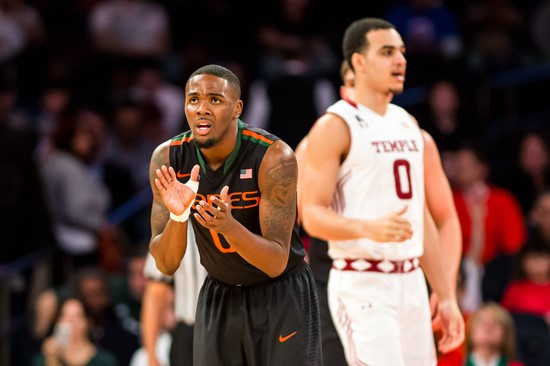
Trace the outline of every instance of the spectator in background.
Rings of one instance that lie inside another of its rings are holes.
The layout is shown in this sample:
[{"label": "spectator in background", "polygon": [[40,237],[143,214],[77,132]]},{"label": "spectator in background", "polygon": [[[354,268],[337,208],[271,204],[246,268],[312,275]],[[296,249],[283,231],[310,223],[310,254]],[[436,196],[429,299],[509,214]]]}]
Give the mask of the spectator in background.
[{"label": "spectator in background", "polygon": [[501,178],[497,182],[502,186],[507,188],[517,197],[525,215],[529,214],[536,197],[550,187],[550,161],[548,145],[546,140],[540,133],[534,132],[528,132],[521,138],[516,163],[510,168],[504,171]]},{"label": "spectator in background", "polygon": [[473,135],[471,131],[471,117],[466,109],[464,101],[458,90],[456,83],[448,79],[440,79],[431,85],[428,92],[427,101],[427,105],[419,115],[418,119],[421,126],[432,135],[440,151],[441,159],[444,170],[451,186],[456,186],[457,167],[456,164],[456,153],[461,141],[469,138]]},{"label": "spectator in background", "polygon": [[428,95],[428,109],[427,114],[424,118],[420,117],[420,122],[433,137],[442,154],[450,151],[454,151],[458,149],[460,142],[470,137],[469,125],[469,120],[465,113],[464,105],[461,102],[459,92],[455,83],[449,80],[440,80],[431,85]]},{"label": "spectator in background", "polygon": [[481,283],[485,266],[499,255],[511,255],[516,253],[524,242],[526,237],[525,218],[515,197],[508,191],[500,187],[495,186],[488,182],[489,168],[486,157],[480,146],[474,143],[465,143],[457,150],[457,185],[454,191],[454,198],[463,234],[463,261],[467,279],[465,291],[461,306],[465,311],[474,311],[481,305],[482,301]]},{"label": "spectator in background", "polygon": [[524,364],[515,360],[516,354],[516,349],[515,330],[513,321],[509,313],[499,305],[495,303],[487,303],[474,312],[467,327],[467,335],[466,339],[467,351],[467,359],[465,365],[470,366],[498,365],[507,366],[524,366]]},{"label": "spectator in background", "polygon": [[113,354],[109,351],[95,345],[90,338],[91,325],[89,315],[83,303],[79,300],[75,298],[69,298],[60,305],[59,315],[56,318],[53,335],[45,339],[42,345],[42,352],[33,359],[32,366],[84,365],[82,366],[117,366],[119,364]]},{"label": "spectator in background", "polygon": [[259,50],[259,78],[251,82],[248,105],[244,117],[256,127],[268,130],[281,138],[294,150],[302,137],[306,135],[315,119],[325,111],[328,106],[337,100],[336,86],[329,77],[338,67],[335,55],[331,49],[323,28],[324,24],[316,21],[314,2],[310,0],[277,0],[275,9],[271,9],[265,21],[259,27],[257,39]]},{"label": "spectator in background", "polygon": [[158,67],[152,65],[143,67],[138,70],[134,85],[130,89],[130,95],[132,99],[140,103],[150,103],[156,106],[161,113],[162,123],[162,134],[155,144],[159,144],[167,139],[180,133],[185,122],[184,108],[185,96],[182,88],[172,84],[163,79],[161,71]]},{"label": "spectator in background", "polygon": [[36,113],[36,123],[40,138],[37,154],[38,158],[41,160],[51,153],[53,148],[52,134],[56,124],[63,114],[70,107],[73,97],[73,93],[68,84],[63,81],[50,81],[42,89],[38,109]]},{"label": "spectator in background", "polygon": [[530,214],[530,222],[531,226],[530,239],[535,240],[539,240],[545,243],[545,245],[550,246],[550,189],[547,189],[538,196],[533,206],[533,208]]},{"label": "spectator in background", "polygon": [[47,33],[40,14],[34,7],[30,5],[24,0],[0,0],[0,12],[9,17],[17,22],[23,31],[25,40],[30,44],[42,44],[46,39],[46,35]]},{"label": "spectator in background", "polygon": [[469,42],[470,46],[466,61],[470,69],[481,75],[503,71],[522,65],[526,61],[521,58],[525,54],[519,45],[526,44],[521,31],[525,25],[525,18],[520,9],[509,0],[482,0],[469,5],[465,10],[465,23],[470,32]]},{"label": "spectator in background", "polygon": [[244,113],[243,119],[253,121],[253,126],[258,128],[267,129],[275,133],[287,142],[291,148],[295,149],[300,141],[300,136],[305,136],[311,127],[311,122],[318,118],[331,103],[337,100],[337,89],[328,79],[315,79],[296,76],[290,76],[270,81],[259,79],[252,82],[250,88],[248,108]]},{"label": "spectator in background", "polygon": [[169,20],[165,8],[160,3],[144,0],[108,0],[96,4],[89,13],[89,29],[92,40],[96,48],[101,52],[129,59],[158,59],[167,54],[170,44]]},{"label": "spectator in background", "polygon": [[[14,87],[0,79],[0,229],[2,233],[2,242],[10,245],[4,245],[0,258],[0,265],[7,263],[39,249],[53,248],[55,243],[42,180],[40,176],[35,155],[39,138],[39,132],[27,123],[25,118],[20,118],[16,108],[17,93]],[[31,231],[28,227],[28,222],[33,222]]]},{"label": "spectator in background", "polygon": [[415,86],[426,82],[426,75],[434,75],[434,68],[444,68],[458,57],[462,49],[462,38],[456,17],[442,1],[434,0],[407,0],[390,6],[384,17],[388,21],[394,24],[402,36],[407,48],[408,71],[407,76],[407,86]]},{"label": "spectator in background", "polygon": [[[146,118],[144,106],[131,101],[125,101],[115,106],[111,116],[111,133],[105,147],[104,161],[106,166],[111,167],[111,171],[126,174],[126,183],[112,175],[109,186],[114,190],[114,196],[119,198],[120,204],[125,202],[122,198],[129,199],[133,196],[146,190],[150,194],[148,171],[149,160],[154,148],[154,136],[146,135],[148,125]],[[124,223],[125,230],[131,242],[140,243],[149,239],[149,229],[148,225],[149,205],[141,207],[130,217]]]},{"label": "spectator in background", "polygon": [[550,34],[550,1],[546,0],[539,1],[533,12],[529,23],[530,25],[531,36],[534,43],[537,48],[539,56],[542,60],[547,62],[550,61],[550,39],[547,34]]},{"label": "spectator in background", "polygon": [[17,20],[1,11],[0,12],[0,67],[14,61],[15,57],[23,51],[26,46],[25,31],[17,21]]},{"label": "spectator in background", "polygon": [[138,190],[148,186],[148,163],[155,146],[143,132],[145,126],[145,122],[142,108],[137,102],[127,101],[115,106],[111,118],[112,127],[110,136],[106,144],[104,157],[105,161],[113,163],[126,169],[131,175],[134,187]]},{"label": "spectator in background", "polygon": [[260,49],[260,76],[265,79],[270,80],[286,75],[298,75],[321,76],[326,75],[337,67],[337,61],[323,32],[323,23],[316,21],[314,14],[314,2],[310,0],[278,0],[276,6],[267,15],[267,20],[260,24],[257,34],[257,39]]},{"label": "spectator in background", "polygon": [[396,25],[397,30],[402,34],[405,43],[410,53],[414,54],[429,55],[438,55],[444,58],[452,58],[457,56],[460,52],[462,48],[462,42],[457,22],[456,16],[442,2],[435,0],[407,0],[407,1],[391,6],[386,14],[385,18],[389,21]]},{"label": "spectator in background", "polygon": [[108,190],[100,178],[92,169],[103,143],[104,123],[102,116],[91,110],[82,109],[65,114],[58,122],[52,134],[52,141],[55,148],[45,159],[41,167],[49,205],[52,215],[57,242],[64,262],[57,269],[63,271],[62,276],[70,276],[73,271],[80,266],[98,263],[99,246],[100,238],[108,233],[107,218],[107,210],[109,206],[110,198]]},{"label": "spectator in background", "polygon": [[517,256],[517,280],[509,284],[505,290],[502,300],[502,305],[511,312],[518,313],[526,313],[536,315],[542,317],[550,326],[550,245],[540,240],[531,240],[524,245]]},{"label": "spectator in background", "polygon": [[140,336],[140,318],[142,303],[147,281],[144,275],[145,264],[148,253],[148,245],[143,244],[128,247],[124,255],[123,262],[123,266],[124,270],[122,272],[110,274],[109,279],[109,287],[115,312],[121,325],[129,332],[139,338]]},{"label": "spectator in background", "polygon": [[[0,0],[0,14],[8,18],[16,23],[21,31],[24,39],[24,45],[15,60],[17,79],[20,94],[27,99],[38,96],[39,90],[46,68],[46,41],[48,37],[48,32],[43,22],[41,15],[34,6],[23,0]],[[5,43],[9,44],[10,40],[1,40],[0,44]],[[1,24],[5,19],[0,21]]]},{"label": "spectator in background", "polygon": [[151,62],[160,62],[168,55],[171,45],[170,22],[163,2],[144,0],[106,0],[97,3],[91,8],[88,14],[88,35],[92,43],[92,47],[95,52],[93,65],[88,67],[93,71],[94,79],[88,81],[89,87],[94,89],[95,96],[107,103],[113,103],[104,96],[112,95],[118,87],[125,89],[131,85],[134,74],[140,67]]},{"label": "spectator in background", "polygon": [[112,278],[103,270],[96,266],[79,268],[72,281],[60,286],[46,290],[39,296],[34,307],[35,314],[34,325],[34,331],[35,339],[41,340],[50,330],[59,307],[67,298],[75,297],[81,301],[91,321],[90,336],[92,342],[112,352],[120,365],[127,365],[134,351],[139,348],[139,336],[127,330],[124,326],[124,321],[118,317],[116,309],[118,305],[115,301],[114,291],[126,291],[118,286],[112,287]]},{"label": "spectator in background", "polygon": [[[36,295],[50,284],[50,255],[55,247],[55,242],[50,215],[46,200],[43,181],[40,176],[36,156],[36,151],[39,138],[38,131],[27,123],[17,123],[26,119],[14,118],[16,109],[17,92],[15,88],[5,83],[0,78],[0,226],[2,249],[0,256],[0,269],[9,268],[8,264],[13,264],[17,271],[4,270],[0,283],[7,290],[1,301],[2,308],[11,319],[27,319],[28,305],[34,303]],[[14,326],[7,328],[12,332],[7,334],[12,344],[12,365],[18,365],[18,361],[25,366],[29,364],[32,354],[28,352],[29,340],[28,327],[18,329]],[[41,257],[27,263],[33,265],[26,267],[15,263],[24,263],[36,256]],[[9,321],[12,325],[16,322]]]}]

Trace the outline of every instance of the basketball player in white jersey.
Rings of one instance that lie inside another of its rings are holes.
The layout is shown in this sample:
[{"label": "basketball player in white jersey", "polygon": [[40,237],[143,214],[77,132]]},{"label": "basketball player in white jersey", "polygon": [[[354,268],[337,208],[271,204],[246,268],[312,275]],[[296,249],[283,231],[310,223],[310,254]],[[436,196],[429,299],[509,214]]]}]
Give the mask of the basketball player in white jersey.
[{"label": "basketball player in white jersey", "polygon": [[195,313],[200,289],[206,276],[206,271],[200,263],[200,259],[192,226],[188,225],[187,235],[188,244],[187,253],[173,276],[167,276],[157,269],[154,257],[150,253],[147,258],[144,270],[148,282],[143,300],[141,319],[142,342],[147,354],[149,366],[164,366],[157,354],[157,341],[160,334],[165,301],[168,294],[170,283],[173,283],[175,297],[174,310],[177,323],[172,335],[169,359],[171,365],[188,366],[193,366],[193,328],[195,321]]},{"label": "basketball player in white jersey", "polygon": [[302,210],[303,225],[309,234],[329,241],[329,254],[333,260],[328,286],[329,306],[350,365],[436,365],[436,359],[426,285],[420,264],[439,299],[438,314],[441,320],[443,335],[438,344],[441,351],[446,352],[458,346],[464,338],[464,324],[456,302],[455,292],[444,266],[435,226],[425,204],[424,187],[424,141],[422,133],[415,120],[403,109],[389,103],[392,94],[402,92],[406,66],[403,41],[393,25],[380,19],[366,18],[352,23],[346,31],[343,42],[344,56],[355,72],[355,102],[342,100],[329,107],[326,114],[317,121],[308,135],[306,152],[305,185]]}]

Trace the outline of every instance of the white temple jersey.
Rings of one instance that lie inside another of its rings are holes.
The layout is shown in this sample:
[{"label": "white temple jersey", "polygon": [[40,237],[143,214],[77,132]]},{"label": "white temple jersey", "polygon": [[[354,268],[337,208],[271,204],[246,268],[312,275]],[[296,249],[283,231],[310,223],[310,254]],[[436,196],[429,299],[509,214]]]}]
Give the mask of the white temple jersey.
[{"label": "white temple jersey", "polygon": [[364,106],[351,104],[343,99],[328,107],[327,112],[340,116],[348,125],[351,138],[349,153],[340,168],[338,179],[333,198],[333,209],[344,217],[350,218],[370,220],[398,211],[406,206],[407,210],[403,215],[412,225],[413,235],[410,239],[400,243],[394,242],[381,243],[365,238],[341,241],[329,241],[329,254],[332,259],[345,258],[354,259],[363,258],[379,260],[402,260],[421,256],[423,252],[424,172],[423,162],[424,140],[420,129],[415,121],[403,108],[390,103],[384,117]]}]

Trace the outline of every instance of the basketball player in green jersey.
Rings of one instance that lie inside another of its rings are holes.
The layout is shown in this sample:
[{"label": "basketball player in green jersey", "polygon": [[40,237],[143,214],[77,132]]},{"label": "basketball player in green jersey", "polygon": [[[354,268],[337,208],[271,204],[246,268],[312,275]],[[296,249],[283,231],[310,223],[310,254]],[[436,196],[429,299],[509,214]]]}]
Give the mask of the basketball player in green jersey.
[{"label": "basketball player in green jersey", "polygon": [[299,236],[296,210],[297,164],[293,151],[287,144],[268,132],[250,127],[239,119],[243,106],[238,78],[229,70],[217,65],[207,65],[194,72],[187,81],[185,109],[190,130],[160,145],[152,154],[150,176],[154,197],[151,216],[152,234],[150,249],[159,270],[170,275],[174,273],[186,251],[186,233],[188,220],[192,220],[202,264],[209,273],[199,295],[196,316],[194,346],[194,364],[200,365],[322,365],[317,292],[311,271],[304,259],[305,251]]}]

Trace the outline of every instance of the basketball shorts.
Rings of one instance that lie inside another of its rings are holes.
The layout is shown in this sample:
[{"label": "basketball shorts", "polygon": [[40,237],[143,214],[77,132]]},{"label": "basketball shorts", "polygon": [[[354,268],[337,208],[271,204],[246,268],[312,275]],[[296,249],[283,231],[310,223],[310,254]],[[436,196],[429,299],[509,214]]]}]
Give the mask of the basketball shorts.
[{"label": "basketball shorts", "polygon": [[314,280],[308,265],[304,262],[288,273],[268,283],[249,286],[237,286],[224,284],[210,276],[206,278],[199,295],[194,332],[194,366],[269,366],[274,365],[313,366],[322,365],[318,299]]},{"label": "basketball shorts", "polygon": [[328,294],[330,312],[343,345],[348,365],[389,366],[436,366],[435,348],[431,326],[431,318],[426,281],[422,270],[418,268],[408,273],[391,273],[347,271],[332,268],[329,275]]}]

